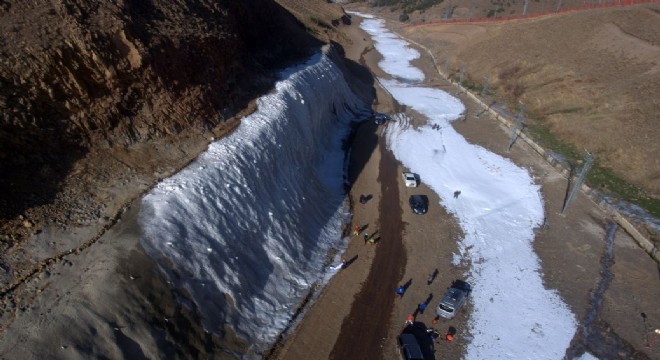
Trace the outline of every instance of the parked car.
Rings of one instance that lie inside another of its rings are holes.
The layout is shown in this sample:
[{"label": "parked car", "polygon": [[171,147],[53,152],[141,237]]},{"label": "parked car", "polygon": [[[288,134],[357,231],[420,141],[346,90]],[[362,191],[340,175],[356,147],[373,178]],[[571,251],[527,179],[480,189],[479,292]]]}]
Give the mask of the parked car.
[{"label": "parked car", "polygon": [[441,317],[448,319],[452,319],[460,310],[466,301],[468,296],[471,291],[471,285],[468,283],[457,279],[446,292],[437,307],[436,314]]},{"label": "parked car", "polygon": [[401,333],[398,338],[399,344],[398,348],[404,360],[424,360],[423,354],[419,344],[416,338],[413,334],[409,333]]},{"label": "parked car", "polygon": [[388,121],[392,120],[391,119],[389,116],[381,113],[375,113],[372,117],[376,125],[381,125]]},{"label": "parked car", "polygon": [[409,172],[405,172],[402,174],[405,184],[406,187],[417,187],[418,185],[418,175],[414,173]]},{"label": "parked car", "polygon": [[428,198],[424,195],[411,195],[409,199],[410,206],[412,210],[415,214],[424,214],[427,212],[428,208]]}]

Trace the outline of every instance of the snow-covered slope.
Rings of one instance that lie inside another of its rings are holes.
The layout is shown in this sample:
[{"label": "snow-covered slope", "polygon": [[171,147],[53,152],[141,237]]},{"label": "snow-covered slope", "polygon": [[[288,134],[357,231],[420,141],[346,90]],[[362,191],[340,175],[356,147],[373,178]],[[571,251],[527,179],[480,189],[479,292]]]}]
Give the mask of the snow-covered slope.
[{"label": "snow-covered slope", "polygon": [[349,215],[344,203],[345,151],[342,143],[348,134],[350,123],[362,118],[371,111],[354,96],[337,67],[328,56],[319,53],[302,65],[285,70],[273,93],[258,99],[258,110],[244,119],[233,134],[214,143],[186,169],[162,182],[143,199],[140,219],[143,230],[142,243],[148,253],[168,274],[175,286],[186,289],[202,313],[205,329],[220,332],[226,323],[251,343],[255,352],[268,348],[287,324],[296,309],[315,283],[327,281],[327,255],[330,248],[345,246],[341,238],[341,230]]}]

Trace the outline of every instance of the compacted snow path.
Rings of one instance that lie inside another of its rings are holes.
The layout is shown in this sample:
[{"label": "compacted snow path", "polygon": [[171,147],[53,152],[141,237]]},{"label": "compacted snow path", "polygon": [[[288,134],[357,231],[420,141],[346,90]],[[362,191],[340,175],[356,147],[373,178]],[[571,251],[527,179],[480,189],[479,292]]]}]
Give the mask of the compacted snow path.
[{"label": "compacted snow path", "polygon": [[427,124],[417,128],[410,126],[405,116],[400,115],[388,125],[386,134],[388,145],[402,164],[420,175],[422,181],[440,196],[441,205],[457,217],[466,237],[460,240],[461,253],[455,255],[455,263],[468,261],[472,268],[466,276],[473,287],[471,299],[474,306],[469,321],[469,331],[472,337],[467,350],[466,359],[559,359],[563,357],[576,330],[575,317],[555,291],[544,288],[540,273],[539,259],[533,250],[534,230],[544,219],[543,203],[538,186],[534,184],[528,172],[508,160],[481,147],[468,143],[449,123],[460,117],[465,108],[459,100],[440,90],[413,85],[423,80],[421,72],[410,64],[410,60],[419,57],[419,53],[384,27],[383,21],[364,14],[354,13],[365,18],[361,27],[373,37],[376,49],[384,56],[379,66],[396,80],[379,79],[399,103],[408,106],[426,117]]},{"label": "compacted snow path", "polygon": [[350,217],[344,202],[345,151],[342,145],[350,130],[350,123],[366,117],[371,110],[353,95],[335,64],[326,55],[318,54],[303,65],[285,70],[273,93],[258,99],[258,111],[241,120],[241,125],[229,136],[215,142],[187,168],[160,183],[143,199],[140,220],[143,231],[141,242],[150,256],[166,271],[174,285],[187,291],[202,315],[205,329],[224,333],[226,324],[250,343],[255,353],[268,349],[286,325],[313,285],[326,282],[337,270],[328,265],[327,254],[333,247],[341,251],[346,244],[341,237],[342,228]]}]

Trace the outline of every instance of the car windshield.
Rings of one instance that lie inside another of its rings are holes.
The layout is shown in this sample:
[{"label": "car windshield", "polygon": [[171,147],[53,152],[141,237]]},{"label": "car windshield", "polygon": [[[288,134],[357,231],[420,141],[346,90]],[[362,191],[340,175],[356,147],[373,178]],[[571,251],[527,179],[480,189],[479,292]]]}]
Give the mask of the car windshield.
[{"label": "car windshield", "polygon": [[439,304],[439,308],[443,310],[444,311],[451,313],[455,310],[454,309],[443,304]]}]

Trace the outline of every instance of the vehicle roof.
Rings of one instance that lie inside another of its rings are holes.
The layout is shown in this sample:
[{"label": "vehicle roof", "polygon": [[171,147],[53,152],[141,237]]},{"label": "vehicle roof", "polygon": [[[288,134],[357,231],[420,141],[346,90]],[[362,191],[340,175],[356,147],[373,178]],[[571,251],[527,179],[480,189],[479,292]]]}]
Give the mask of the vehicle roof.
[{"label": "vehicle roof", "polygon": [[408,333],[402,333],[399,337],[399,341],[401,346],[406,348],[409,355],[411,359],[423,359],[423,355],[420,347],[416,337],[412,334]]},{"label": "vehicle roof", "polygon": [[470,284],[462,280],[454,280],[452,283],[451,287],[453,288],[457,288],[465,291],[470,292],[472,289]]},{"label": "vehicle roof", "polygon": [[458,303],[459,302],[464,298],[467,296],[467,291],[461,289],[455,288],[449,288],[446,293],[445,293],[441,302],[445,304],[449,304],[453,305]]},{"label": "vehicle roof", "polygon": [[416,337],[413,334],[409,333],[403,333],[399,335],[399,336],[401,343],[407,342],[408,341],[412,342],[417,343]]}]

